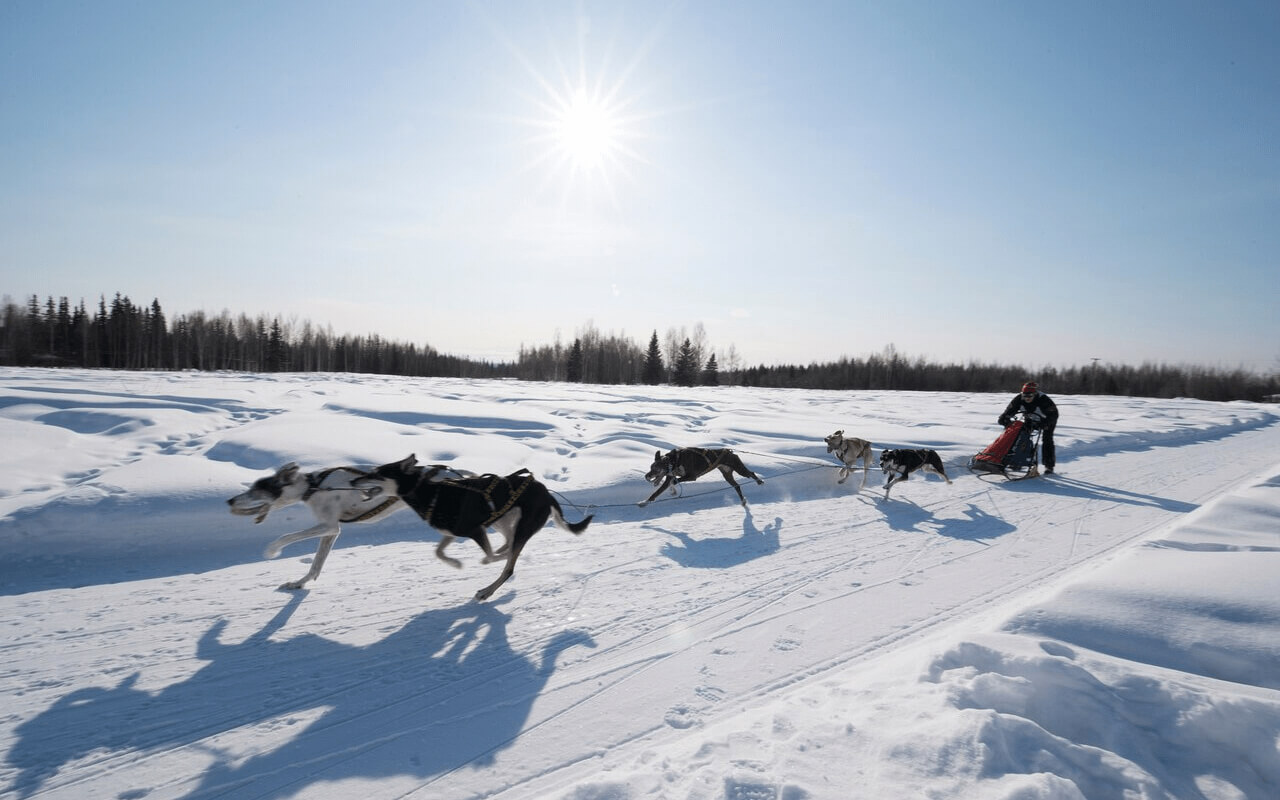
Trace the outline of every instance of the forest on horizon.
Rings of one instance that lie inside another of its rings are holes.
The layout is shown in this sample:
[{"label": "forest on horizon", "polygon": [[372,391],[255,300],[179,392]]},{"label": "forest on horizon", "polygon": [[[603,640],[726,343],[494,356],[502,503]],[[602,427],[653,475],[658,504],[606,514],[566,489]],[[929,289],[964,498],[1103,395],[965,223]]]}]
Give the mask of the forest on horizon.
[{"label": "forest on horizon", "polygon": [[431,346],[389,340],[377,335],[335,334],[331,326],[242,314],[193,312],[168,318],[157,299],[140,306],[118,293],[110,302],[101,296],[95,310],[50,296],[43,302],[34,294],[22,305],[5,296],[0,314],[0,365],[127,369],[268,372],[340,372],[432,377],[495,378],[613,384],[729,385],[840,390],[1014,392],[1024,380],[1035,379],[1049,393],[1263,401],[1280,396],[1280,369],[1266,376],[1248,370],[1148,363],[1137,366],[1107,363],[1059,367],[985,363],[939,363],[902,354],[891,343],[878,353],[821,363],[748,366],[732,344],[718,351],[709,343],[703,325],[669,330],[661,338],[655,329],[645,346],[622,335],[601,333],[588,321],[568,344],[521,346],[515,362],[484,361],[441,353]]}]

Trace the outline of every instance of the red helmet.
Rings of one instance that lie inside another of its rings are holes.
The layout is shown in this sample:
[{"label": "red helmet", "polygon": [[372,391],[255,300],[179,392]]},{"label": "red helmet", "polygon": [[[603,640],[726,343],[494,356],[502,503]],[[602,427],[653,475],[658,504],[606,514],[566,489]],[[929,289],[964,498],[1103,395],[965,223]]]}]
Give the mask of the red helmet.
[{"label": "red helmet", "polygon": [[1037,393],[1039,388],[1037,383],[1033,381],[1030,381],[1023,384],[1021,390],[1022,394]]}]

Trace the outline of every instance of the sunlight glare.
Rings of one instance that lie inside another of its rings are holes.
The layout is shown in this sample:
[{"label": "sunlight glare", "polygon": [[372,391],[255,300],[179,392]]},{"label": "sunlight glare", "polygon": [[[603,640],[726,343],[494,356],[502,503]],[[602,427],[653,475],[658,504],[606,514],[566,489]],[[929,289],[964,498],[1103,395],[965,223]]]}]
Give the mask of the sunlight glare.
[{"label": "sunlight glare", "polygon": [[560,113],[556,126],[559,146],[577,169],[599,169],[604,166],[606,159],[613,156],[619,145],[618,121],[608,106],[588,96],[585,90],[577,89]]}]

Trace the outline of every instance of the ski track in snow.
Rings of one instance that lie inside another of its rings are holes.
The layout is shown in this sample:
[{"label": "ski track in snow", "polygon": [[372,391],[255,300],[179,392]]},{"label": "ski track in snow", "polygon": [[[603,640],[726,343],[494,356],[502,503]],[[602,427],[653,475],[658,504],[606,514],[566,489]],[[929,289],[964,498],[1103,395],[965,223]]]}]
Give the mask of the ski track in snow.
[{"label": "ski track in snow", "polygon": [[[1103,398],[1063,398],[1059,477],[1008,484],[967,474],[963,461],[989,441],[1003,396],[711,390],[706,400],[687,400],[679,390],[315,377],[144,375],[5,371],[0,424],[23,437],[6,469],[26,458],[37,464],[0,485],[0,530],[8,566],[0,570],[0,693],[10,699],[0,717],[0,794],[20,798],[539,797],[595,785],[585,797],[625,797],[592,778],[802,686],[832,679],[958,624],[997,619],[1053,586],[1153,535],[1274,465],[1280,425],[1259,407]],[[412,451],[423,460],[497,472],[527,464],[560,496],[571,521],[592,510],[597,520],[580,538],[550,526],[531,541],[515,578],[487,604],[468,601],[490,573],[467,542],[454,545],[465,568],[453,571],[431,555],[436,536],[406,512],[373,526],[347,526],[319,581],[306,592],[273,590],[304,571],[315,542],[294,545],[274,562],[254,557],[274,535],[310,524],[304,508],[275,513],[262,527],[226,513],[224,501],[244,482],[295,457],[308,467],[388,461]],[[751,506],[742,509],[724,482],[709,476],[642,510],[633,505],[652,490],[640,477],[656,448],[716,442],[735,447],[767,483],[743,486]],[[877,445],[939,447],[955,484],[915,474],[886,502],[878,470],[860,493],[857,471],[840,487],[820,437],[840,427]],[[177,498],[149,489],[165,473],[174,457]],[[1187,406],[1186,424],[1153,419]]]}]

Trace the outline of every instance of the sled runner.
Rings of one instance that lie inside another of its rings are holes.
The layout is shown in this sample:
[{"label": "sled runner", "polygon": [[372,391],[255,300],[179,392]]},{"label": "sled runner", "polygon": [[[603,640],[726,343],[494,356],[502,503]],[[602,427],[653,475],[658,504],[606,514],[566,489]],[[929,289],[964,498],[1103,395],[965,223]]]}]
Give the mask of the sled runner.
[{"label": "sled runner", "polygon": [[1038,455],[1040,435],[1039,428],[1024,417],[1015,421],[988,447],[970,459],[967,468],[976,473],[1002,475],[1011,481],[1039,476]]}]

